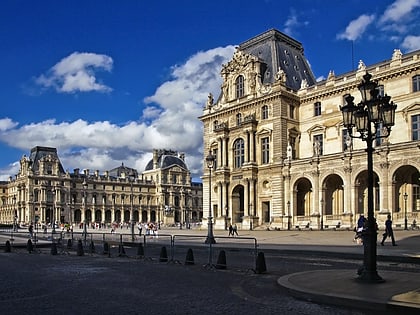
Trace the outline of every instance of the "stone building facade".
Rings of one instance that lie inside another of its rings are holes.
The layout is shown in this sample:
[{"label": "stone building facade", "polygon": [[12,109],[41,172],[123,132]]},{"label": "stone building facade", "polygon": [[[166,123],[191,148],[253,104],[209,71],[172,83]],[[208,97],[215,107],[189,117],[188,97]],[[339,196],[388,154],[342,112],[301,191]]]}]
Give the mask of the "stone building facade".
[{"label": "stone building facade", "polygon": [[[303,53],[303,47],[299,42],[275,30],[270,30],[241,44],[230,61],[222,67],[221,73],[223,80],[220,96],[215,101],[211,94],[201,117],[204,128],[204,156],[210,151],[216,158],[216,166],[211,172],[211,187],[209,187],[209,169],[204,165],[203,173],[204,217],[208,216],[211,206],[215,229],[224,229],[230,223],[235,223],[243,229],[251,229],[255,227],[283,229],[294,228],[353,228],[360,214],[367,214],[367,181],[366,142],[348,137],[339,107],[345,105],[344,96],[351,94],[356,104],[362,99],[357,87],[365,73],[369,71],[379,86],[379,93],[389,95],[397,106],[395,124],[389,137],[375,140],[374,167],[374,213],[379,226],[383,225],[387,215],[391,213],[395,226],[403,226],[406,217],[410,224],[419,217],[420,205],[420,50],[404,55],[398,50],[390,53],[390,60],[367,66],[360,60],[357,70],[340,75],[331,72],[326,80],[316,82]],[[207,197],[211,188],[211,202]]]},{"label": "stone building facade", "polygon": [[64,170],[59,158],[56,148],[36,146],[32,149],[29,157],[23,156],[20,161],[20,169],[18,174],[7,182],[1,183],[0,206],[0,223],[7,224],[27,224],[31,222],[46,224],[54,222],[63,224],[68,223],[78,225],[82,223],[104,223],[108,225],[112,223],[151,222],[161,222],[168,225],[199,222],[202,217],[202,184],[191,182],[190,173],[184,160],[184,155],[170,150],[154,150],[153,157],[142,174],[133,169],[122,165],[102,174],[98,171],[83,170],[75,169],[73,173]]}]

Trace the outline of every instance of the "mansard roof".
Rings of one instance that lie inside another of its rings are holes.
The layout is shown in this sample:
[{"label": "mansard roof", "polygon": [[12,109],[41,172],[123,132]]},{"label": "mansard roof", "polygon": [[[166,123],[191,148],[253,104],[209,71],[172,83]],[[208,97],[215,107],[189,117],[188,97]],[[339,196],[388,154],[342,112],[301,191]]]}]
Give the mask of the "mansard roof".
[{"label": "mansard roof", "polygon": [[246,53],[256,56],[266,64],[266,68],[261,79],[263,84],[270,84],[275,82],[275,77],[279,70],[283,70],[286,75],[286,85],[294,90],[299,90],[304,79],[309,87],[316,83],[315,77],[304,55],[304,50],[302,44],[296,40],[274,29],[271,29],[240,44],[239,49]]},{"label": "mansard roof", "polygon": [[30,167],[34,172],[38,172],[39,170],[39,161],[42,159],[47,158],[52,160],[50,161],[57,160],[59,164],[59,171],[60,173],[64,173],[64,169],[58,156],[56,148],[39,146],[37,146],[33,148],[32,147],[29,159],[30,161]]},{"label": "mansard roof", "polygon": [[[161,150],[157,158],[157,167],[155,168],[161,169],[165,169],[171,167],[175,165],[180,167],[185,170],[189,170],[188,169],[185,163],[181,158],[177,156],[176,152],[173,151]],[[148,162],[148,163],[145,168],[145,171],[149,171],[154,169],[154,161],[153,159]]]},{"label": "mansard roof", "polygon": [[122,165],[110,170],[109,171],[109,176],[113,177],[117,177],[117,178],[125,176],[126,177],[132,177],[136,178],[138,177],[138,173],[136,169],[128,167],[125,166],[124,163],[120,164]]}]

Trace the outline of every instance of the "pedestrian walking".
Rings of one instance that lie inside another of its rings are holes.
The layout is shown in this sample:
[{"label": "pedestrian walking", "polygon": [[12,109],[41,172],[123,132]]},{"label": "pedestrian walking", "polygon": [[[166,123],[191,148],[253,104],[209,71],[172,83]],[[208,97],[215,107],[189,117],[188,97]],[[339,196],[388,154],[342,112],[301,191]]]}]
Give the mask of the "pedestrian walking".
[{"label": "pedestrian walking", "polygon": [[233,230],[232,235],[233,237],[235,233],[238,237],[237,226],[235,223],[233,226]]},{"label": "pedestrian walking", "polygon": [[229,233],[228,236],[233,236],[233,229],[232,224],[229,224],[229,228],[227,229],[229,229]]},{"label": "pedestrian walking", "polygon": [[33,225],[31,222],[28,229],[29,231],[30,237],[32,240],[33,236]]},{"label": "pedestrian walking", "polygon": [[395,240],[393,232],[391,216],[392,215],[388,214],[387,219],[385,223],[385,231],[383,234],[383,238],[381,242],[381,245],[384,246],[384,242],[388,236],[389,238],[390,236],[392,243],[393,246],[397,246],[397,244],[395,242]]},{"label": "pedestrian walking", "polygon": [[363,243],[362,242],[362,234],[363,230],[365,227],[366,223],[366,219],[364,216],[364,214],[360,214],[359,218],[357,222],[357,227],[355,228],[355,232],[354,241],[355,241],[359,244]]}]

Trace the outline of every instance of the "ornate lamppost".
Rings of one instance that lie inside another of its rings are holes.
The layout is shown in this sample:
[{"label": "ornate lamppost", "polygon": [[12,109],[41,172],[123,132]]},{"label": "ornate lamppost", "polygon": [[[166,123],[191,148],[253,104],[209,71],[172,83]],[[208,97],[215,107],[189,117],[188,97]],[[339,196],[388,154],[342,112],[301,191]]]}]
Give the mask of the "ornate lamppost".
[{"label": "ornate lamppost", "polygon": [[52,234],[55,234],[56,230],[55,229],[55,197],[56,193],[55,188],[54,188],[51,193],[52,193],[52,204],[53,202],[52,209]]},{"label": "ornate lamppost", "polygon": [[405,192],[403,196],[405,205],[405,211],[404,216],[405,214],[404,223],[404,230],[408,230],[408,226],[407,213],[407,204],[408,194]]},{"label": "ornate lamppost", "polygon": [[[358,86],[362,99],[360,103],[356,105],[353,103],[354,97],[350,95],[345,96],[346,104],[340,108],[343,115],[343,125],[348,131],[349,136],[353,138],[358,138],[367,143],[367,166],[368,180],[367,184],[368,188],[368,224],[367,229],[364,233],[364,263],[363,268],[358,270],[359,278],[362,282],[376,283],[385,281],[377,274],[377,265],[376,261],[377,257],[377,241],[376,220],[374,216],[374,209],[373,190],[374,184],[373,161],[373,141],[378,138],[383,138],[388,137],[395,122],[395,117],[396,105],[390,101],[391,97],[386,95],[380,97],[377,82],[371,81],[372,75],[367,72],[363,77],[362,81]],[[358,136],[352,134],[354,127],[359,134]]]},{"label": "ornate lamppost", "polygon": [[288,220],[287,229],[288,230],[290,231],[291,227],[291,211],[290,213],[291,207],[290,201],[291,200],[287,201],[288,216]]},{"label": "ornate lamppost", "polygon": [[83,186],[83,210],[84,216],[83,229],[83,233],[84,243],[86,246],[87,232],[87,227],[86,210],[86,191],[88,187],[88,185],[86,181],[86,179],[85,178],[82,184]]},{"label": "ornate lamppost", "polygon": [[322,199],[320,200],[321,210],[320,226],[320,230],[324,230],[324,220],[323,222],[324,215],[324,200]]},{"label": "ornate lamppost", "polygon": [[213,231],[212,213],[211,192],[212,188],[211,181],[211,172],[214,167],[216,157],[209,150],[209,154],[206,158],[206,164],[209,170],[209,205],[208,226],[208,232],[207,237],[205,241],[206,244],[215,244],[216,242],[214,238]]}]

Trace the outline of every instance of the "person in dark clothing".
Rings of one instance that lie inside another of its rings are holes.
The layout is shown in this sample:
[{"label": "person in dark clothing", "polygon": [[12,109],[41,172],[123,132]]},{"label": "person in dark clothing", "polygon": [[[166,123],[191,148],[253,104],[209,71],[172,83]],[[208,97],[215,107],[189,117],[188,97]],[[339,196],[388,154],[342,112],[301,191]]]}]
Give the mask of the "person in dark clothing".
[{"label": "person in dark clothing", "polygon": [[388,215],[385,224],[385,231],[383,234],[383,238],[381,242],[381,245],[384,246],[384,242],[388,236],[389,238],[390,236],[392,243],[393,244],[391,245],[396,246],[395,240],[393,232],[392,224],[391,215]]}]

